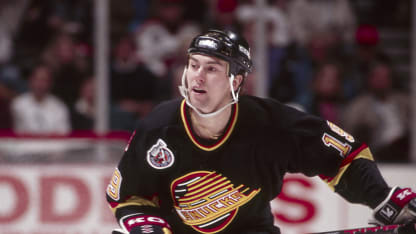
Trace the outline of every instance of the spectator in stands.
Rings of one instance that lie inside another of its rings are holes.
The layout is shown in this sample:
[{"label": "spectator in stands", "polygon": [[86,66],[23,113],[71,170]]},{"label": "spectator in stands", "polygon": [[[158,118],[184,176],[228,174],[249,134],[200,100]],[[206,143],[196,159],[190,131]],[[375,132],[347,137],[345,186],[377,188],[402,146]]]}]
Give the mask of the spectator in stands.
[{"label": "spectator in stands", "polygon": [[311,103],[306,107],[307,111],[330,121],[337,124],[339,123],[341,119],[344,102],[342,90],[342,80],[340,68],[338,64],[329,62],[323,64],[318,68],[316,73],[312,82],[312,94]]},{"label": "spectator in stands", "polygon": [[[243,3],[238,5],[236,9],[236,16],[242,28],[242,32],[244,36],[252,46],[250,50],[254,51],[256,50],[255,35],[256,35],[255,28],[256,23],[259,14],[262,14],[265,18],[268,35],[267,33],[266,37],[269,67],[267,86],[270,87],[278,78],[282,63],[281,62],[288,50],[288,46],[291,42],[291,38],[286,9],[286,0],[276,0],[270,2],[270,4],[260,12],[254,4],[254,2]],[[256,74],[251,72],[250,77],[244,87],[248,93],[254,93],[254,85]],[[283,100],[279,97],[287,96],[288,91],[292,90],[286,86],[279,88],[279,96],[271,94],[271,96],[285,102],[287,100]],[[277,90],[272,90],[271,93],[277,93]]]},{"label": "spectator in stands", "polygon": [[237,32],[241,32],[243,28],[241,26],[240,22],[238,21],[237,14],[238,0],[217,0],[215,1],[211,1],[210,10],[211,15],[205,23],[204,28],[219,28],[225,30],[229,30]]},{"label": "spectator in stands", "polygon": [[[385,28],[410,28],[412,21],[412,7],[413,1],[411,0],[394,1],[388,0],[350,0],[351,4],[354,8],[356,14],[359,19],[360,23],[377,25],[377,26]],[[386,17],[387,14],[390,17]]]},{"label": "spectator in stands", "polygon": [[[146,7],[148,2],[144,0],[140,0],[140,3],[136,3],[135,0],[118,0],[116,1],[109,1],[110,17],[110,23],[109,27],[110,31],[110,41],[112,45],[115,45],[122,36],[127,34],[130,30],[130,25],[135,19],[136,11],[147,11]],[[140,4],[140,7],[145,9],[140,9],[134,4]]]},{"label": "spectator in stands", "polygon": [[73,105],[76,99],[76,94],[79,90],[83,81],[91,71],[88,54],[84,53],[83,47],[79,47],[79,46],[71,35],[66,33],[62,33],[57,35],[45,51],[43,55],[43,60],[52,70],[53,76],[55,80],[53,88],[53,93],[63,101],[66,105],[71,106]]},{"label": "spectator in stands", "polygon": [[391,67],[388,63],[379,62],[371,67],[367,79],[368,89],[355,99],[352,102],[345,110],[344,115],[343,127],[359,138],[364,140],[373,148],[376,158],[381,161],[399,161],[408,160],[408,152],[409,148],[408,144],[410,124],[409,119],[410,112],[409,99],[408,95],[393,88],[393,84],[394,80]]},{"label": "spectator in stands", "polygon": [[153,108],[157,101],[158,91],[158,77],[156,76],[143,64],[139,62],[134,52],[135,48],[132,38],[128,35],[126,35],[119,40],[114,49],[113,52],[111,64],[111,98],[115,106],[120,112],[124,112],[133,116],[133,118],[137,119],[145,115]]},{"label": "spectator in stands", "polygon": [[53,81],[52,73],[48,67],[44,65],[38,65],[33,70],[29,78],[29,91],[16,97],[11,104],[11,109],[13,117],[14,126],[13,128],[15,132],[22,134],[47,135],[60,135],[69,133],[71,129],[70,123],[69,112],[67,106],[51,93]]},{"label": "spectator in stands", "polygon": [[15,42],[13,40],[18,29],[21,16],[27,4],[27,0],[17,0],[15,1],[7,0],[5,1],[0,1],[0,130],[8,130],[12,129],[12,118],[10,108],[11,102],[16,95],[24,89],[25,83],[20,76],[20,69],[13,63],[14,47]]},{"label": "spectator in stands", "polygon": [[11,129],[12,127],[10,109],[10,102],[14,97],[25,89],[26,82],[21,79],[21,71],[20,67],[16,65],[14,60],[15,54],[15,37],[19,27],[22,14],[28,3],[26,0],[18,0],[14,1],[8,0],[0,1],[0,114],[0,129]]},{"label": "spectator in stands", "polygon": [[[90,77],[83,81],[76,102],[71,108],[71,124],[73,130],[85,130],[89,131],[94,129],[95,125],[96,113],[96,83],[94,77]],[[113,104],[114,105],[110,105],[109,114],[110,130],[123,130],[132,131],[138,119],[131,113],[126,112],[121,110],[121,108]]]},{"label": "spectator in stands", "polygon": [[19,21],[19,26],[14,38],[15,46],[15,52],[18,64],[20,65],[23,70],[30,70],[31,67],[35,65],[45,47],[49,42],[57,29],[53,23],[54,22],[53,17],[54,13],[53,6],[54,1],[48,0],[32,0],[30,1],[26,1],[21,5],[24,10]]},{"label": "spectator in stands", "polygon": [[[285,103],[295,103],[304,106],[311,101],[308,99],[310,96],[310,87],[315,70],[319,65],[319,60],[324,61],[324,59],[319,59],[313,56],[318,54],[313,52],[313,46],[304,47],[295,43],[290,43],[284,50],[282,57],[274,61],[280,69],[272,73],[270,79],[269,96]],[[330,47],[326,45],[324,40],[322,50],[326,50]],[[272,66],[274,66],[272,61]]]},{"label": "spectator in stands", "polygon": [[301,45],[306,45],[316,33],[334,31],[342,32],[341,40],[345,42],[353,42],[353,39],[357,20],[352,10],[349,0],[292,0],[289,4],[289,20],[291,23],[291,28],[296,42]]},{"label": "spectator in stands", "polygon": [[4,84],[0,82],[0,129],[11,129],[12,127],[12,118],[10,110],[10,105],[11,101],[15,95],[15,93]]},{"label": "spectator in stands", "polygon": [[[265,18],[267,26],[267,33],[268,31],[267,39],[269,46],[274,47],[286,47],[291,41],[290,26],[286,9],[286,5],[285,1],[279,0],[275,0],[272,5],[268,5],[261,13],[253,3],[249,4],[239,4],[235,11],[236,11],[236,17],[238,21],[244,28],[247,26],[252,27],[256,23],[259,14],[262,14]],[[245,35],[251,38],[254,36],[252,35]],[[254,45],[254,41],[251,43]]]},{"label": "spectator in stands", "polygon": [[[151,8],[152,10],[149,19],[142,24],[137,30],[134,36],[137,52],[136,56],[145,71],[143,75],[156,77],[157,83],[156,91],[154,91],[158,101],[169,99],[176,94],[176,90],[172,88],[176,81],[177,73],[176,71],[177,65],[181,63],[182,49],[182,45],[187,39],[189,34],[199,31],[199,25],[190,21],[186,21],[184,14],[185,12],[185,0],[157,0],[152,2]],[[183,66],[182,68],[178,70],[183,70]]]},{"label": "spectator in stands", "polygon": [[77,0],[60,0],[58,1],[51,1],[53,14],[50,21],[53,26],[57,32],[64,32],[70,34],[75,38],[82,41],[87,42],[92,40],[93,31],[92,27],[93,23],[93,7],[94,3],[93,1]]},{"label": "spectator in stands", "polygon": [[211,15],[211,11],[206,9],[209,9],[210,4],[211,4],[216,1],[206,0],[183,0],[184,2],[184,18],[185,22],[193,22],[199,25],[203,25]]},{"label": "spectator in stands", "polygon": [[13,1],[9,0],[0,1],[0,65],[9,62],[14,52],[14,41],[15,35],[20,23],[21,16],[26,6],[28,1],[24,0],[17,0]]},{"label": "spectator in stands", "polygon": [[347,68],[345,69],[347,73],[345,77],[346,78],[344,86],[344,90],[346,98],[350,99],[354,98],[362,93],[366,88],[366,78],[373,64],[378,60],[388,60],[387,56],[382,52],[379,46],[379,33],[378,28],[373,25],[363,24],[358,27],[355,33],[355,45],[350,58],[347,60],[346,64]]},{"label": "spectator in stands", "polygon": [[64,32],[76,35],[80,38],[87,39],[92,34],[91,29],[92,1],[76,0],[61,0],[57,1],[51,0],[19,0],[21,6],[25,11],[21,18],[20,29],[17,39],[19,43],[19,46],[23,46],[26,49],[35,49],[39,52],[36,56],[40,53],[56,33]]},{"label": "spectator in stands", "polygon": [[71,109],[71,124],[73,130],[90,130],[94,129],[95,115],[96,106],[95,103],[95,82],[94,77],[84,80],[79,91],[78,97],[74,105]]},{"label": "spectator in stands", "polygon": [[[170,67],[177,53],[180,42],[182,32],[186,32],[188,27],[196,27],[192,24],[187,24],[184,20],[183,15],[184,11],[183,0],[158,0],[153,2],[152,8],[153,10],[151,15],[148,20],[143,23],[137,30],[135,36],[135,40],[137,48],[137,54],[139,58],[149,70],[161,79],[166,78],[168,75]],[[168,81],[163,82],[168,84]],[[168,85],[166,88],[169,89]]]},{"label": "spectator in stands", "polygon": [[310,87],[313,82],[314,75],[320,67],[334,60],[339,61],[340,64],[344,64],[349,55],[348,45],[339,40],[341,33],[337,31],[323,31],[312,35],[306,45],[301,45],[294,43],[292,43],[285,48],[283,57],[278,60],[279,71],[273,75],[269,92],[271,96],[283,102],[292,102],[297,103],[303,106],[307,106],[311,101]]},{"label": "spectator in stands", "polygon": [[9,130],[12,129],[12,118],[10,110],[10,105],[13,99],[19,94],[26,90],[26,83],[21,77],[20,70],[14,63],[8,63],[3,65],[0,64],[0,124],[0,129],[5,129]]},{"label": "spectator in stands", "polygon": [[348,2],[344,0],[329,1],[307,0],[294,0],[289,2],[286,10],[289,18],[288,22],[290,30],[291,43],[282,49],[275,51],[270,62],[275,69],[270,71],[270,78],[269,95],[274,98],[282,102],[289,103],[296,103],[302,106],[307,107],[314,100],[311,100],[310,87],[313,81],[314,75],[321,66],[334,59],[343,62],[347,56],[352,42],[352,34],[355,27],[355,18],[352,13]]},{"label": "spectator in stands", "polygon": [[133,18],[129,24],[129,31],[134,31],[135,28],[140,27],[141,24],[148,18],[149,12],[149,8],[151,0],[132,0],[132,5],[129,7],[132,7],[134,10]]}]

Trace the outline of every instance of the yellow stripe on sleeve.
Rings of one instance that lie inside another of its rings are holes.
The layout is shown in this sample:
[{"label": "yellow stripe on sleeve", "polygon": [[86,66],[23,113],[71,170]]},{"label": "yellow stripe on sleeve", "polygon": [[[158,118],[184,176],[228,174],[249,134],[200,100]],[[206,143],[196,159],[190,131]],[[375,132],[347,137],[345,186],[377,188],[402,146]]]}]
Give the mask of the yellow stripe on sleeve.
[{"label": "yellow stripe on sleeve", "polygon": [[362,159],[360,158],[366,159],[371,161],[375,161],[370,150],[367,146],[364,149],[360,151],[356,154],[353,153],[345,159],[344,160],[336,176],[331,178],[327,178],[323,179],[328,185],[332,190],[335,190],[335,187],[339,182],[343,175],[350,165],[353,160]]},{"label": "yellow stripe on sleeve", "polygon": [[157,197],[155,196],[151,199],[153,200],[146,199],[138,196],[134,196],[132,197],[125,201],[127,202],[120,203],[116,206],[112,208],[111,206],[110,208],[113,213],[115,213],[117,209],[128,206],[144,206],[159,207],[159,202]]}]

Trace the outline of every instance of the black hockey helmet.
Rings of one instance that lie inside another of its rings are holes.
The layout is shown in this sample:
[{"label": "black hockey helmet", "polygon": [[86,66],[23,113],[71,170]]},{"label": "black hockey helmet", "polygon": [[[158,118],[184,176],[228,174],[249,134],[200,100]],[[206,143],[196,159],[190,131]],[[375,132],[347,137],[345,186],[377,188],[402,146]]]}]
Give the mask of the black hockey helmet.
[{"label": "black hockey helmet", "polygon": [[226,61],[229,63],[229,73],[235,75],[242,74],[240,75],[246,76],[252,69],[252,63],[250,53],[250,49],[247,41],[242,37],[233,32],[229,31],[212,30],[208,30],[207,32],[196,37],[192,41],[190,45],[188,50],[188,54],[195,53],[211,56],[217,57]]}]

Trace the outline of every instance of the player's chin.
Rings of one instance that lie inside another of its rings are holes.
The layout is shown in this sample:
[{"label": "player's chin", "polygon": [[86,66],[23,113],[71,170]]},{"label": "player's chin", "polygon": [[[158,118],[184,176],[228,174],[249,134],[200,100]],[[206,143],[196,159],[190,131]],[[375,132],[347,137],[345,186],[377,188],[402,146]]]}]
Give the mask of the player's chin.
[{"label": "player's chin", "polygon": [[208,97],[205,95],[198,94],[192,93],[190,95],[190,100],[191,104],[195,106],[195,107],[202,108],[206,107],[209,103],[208,101]]},{"label": "player's chin", "polygon": [[210,110],[212,109],[206,108],[206,106],[195,106],[195,107],[199,112],[203,114],[207,114],[212,112],[214,112]]},{"label": "player's chin", "polygon": [[202,102],[208,98],[208,96],[206,92],[199,92],[191,91],[190,94],[191,101],[193,98],[194,100]]},{"label": "player's chin", "polygon": [[207,102],[204,102],[196,100],[190,103],[201,113],[205,114],[213,112],[212,109],[214,108],[210,108]]}]

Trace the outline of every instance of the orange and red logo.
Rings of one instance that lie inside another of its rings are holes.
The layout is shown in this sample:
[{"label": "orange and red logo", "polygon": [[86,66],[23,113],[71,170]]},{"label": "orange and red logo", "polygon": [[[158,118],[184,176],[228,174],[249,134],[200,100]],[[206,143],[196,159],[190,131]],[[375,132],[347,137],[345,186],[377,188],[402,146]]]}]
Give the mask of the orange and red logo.
[{"label": "orange and red logo", "polygon": [[253,198],[261,189],[251,189],[243,185],[236,187],[225,177],[215,172],[203,171],[197,171],[188,174],[173,181],[171,185],[171,193],[173,197],[174,204],[176,211],[185,224],[189,225],[198,232],[205,233],[215,233],[225,229],[232,221],[238,213],[238,209]]}]

